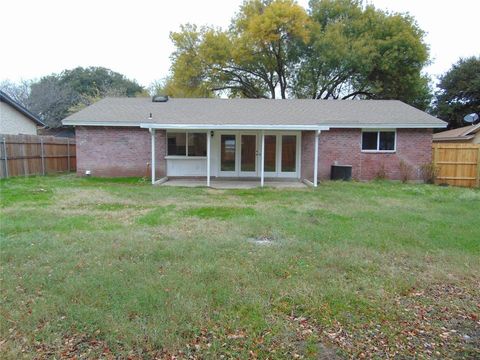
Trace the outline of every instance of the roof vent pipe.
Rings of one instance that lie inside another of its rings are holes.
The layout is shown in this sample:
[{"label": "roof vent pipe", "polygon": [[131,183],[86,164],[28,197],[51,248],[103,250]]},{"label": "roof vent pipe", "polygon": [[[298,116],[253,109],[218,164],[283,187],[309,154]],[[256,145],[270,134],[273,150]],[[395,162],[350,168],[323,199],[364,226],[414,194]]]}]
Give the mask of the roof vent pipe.
[{"label": "roof vent pipe", "polygon": [[152,102],[167,102],[169,98],[167,97],[169,96],[163,95],[156,95],[158,96],[153,96],[152,98]]}]

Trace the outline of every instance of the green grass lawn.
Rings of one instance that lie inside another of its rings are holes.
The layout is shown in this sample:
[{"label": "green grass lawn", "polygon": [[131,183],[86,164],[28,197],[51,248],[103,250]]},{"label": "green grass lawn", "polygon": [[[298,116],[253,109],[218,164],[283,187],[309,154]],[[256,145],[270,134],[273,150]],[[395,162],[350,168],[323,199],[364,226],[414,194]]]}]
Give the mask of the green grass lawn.
[{"label": "green grass lawn", "polygon": [[480,190],[382,182],[364,183],[325,182],[317,189],[292,189],[214,190],[202,188],[153,187],[137,179],[81,179],[70,176],[18,178],[1,181],[1,327],[0,354],[2,358],[118,357],[145,358],[176,356],[180,358],[312,358],[413,358],[478,358],[480,354]]}]

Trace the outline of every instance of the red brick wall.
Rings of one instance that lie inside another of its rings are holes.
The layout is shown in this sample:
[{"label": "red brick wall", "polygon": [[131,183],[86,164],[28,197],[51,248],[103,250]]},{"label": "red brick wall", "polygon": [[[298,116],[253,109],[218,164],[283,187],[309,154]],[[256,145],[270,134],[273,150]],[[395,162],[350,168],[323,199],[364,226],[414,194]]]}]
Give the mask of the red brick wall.
[{"label": "red brick wall", "polygon": [[314,168],[313,169],[314,155],[314,144],[315,138],[314,140],[315,132],[313,131],[302,131],[301,142],[301,179],[313,180]]},{"label": "red brick wall", "polygon": [[[319,141],[319,179],[328,179],[330,175],[330,166],[336,161],[340,164],[353,165],[352,174],[355,179],[368,180],[374,179],[383,167],[388,179],[400,179],[399,161],[403,160],[415,169],[411,176],[415,179],[420,179],[418,168],[422,165],[431,161],[431,147],[432,131],[428,129],[397,129],[397,151],[393,153],[361,153],[361,129],[331,129],[320,134]],[[147,129],[134,128],[98,127],[76,127],[77,158],[77,174],[84,175],[86,170],[91,170],[93,176],[149,176],[148,164],[151,160],[151,152],[150,135]],[[314,138],[314,131],[303,131],[302,139],[301,178],[313,180]],[[157,130],[156,139],[156,172],[158,178],[166,175],[166,148],[165,131]]]},{"label": "red brick wall", "polygon": [[[77,175],[85,175],[85,170],[90,170],[92,176],[109,177],[134,176],[150,176],[149,165],[151,161],[151,140],[149,130],[132,127],[76,127]],[[161,177],[165,176],[166,170],[166,162],[164,158],[166,153],[166,148],[165,131],[157,130],[156,135],[156,176]]]},{"label": "red brick wall", "polygon": [[[330,166],[336,161],[342,165],[352,165],[352,177],[361,180],[370,180],[375,178],[379,173],[384,171],[387,179],[401,180],[400,165],[401,160],[413,167],[412,179],[421,179],[419,169],[421,165],[431,161],[431,149],[432,133],[431,129],[397,129],[396,153],[369,153],[361,152],[361,129],[332,129],[321,133],[319,139],[319,179],[330,179]],[[314,172],[308,169],[313,169],[314,149],[314,141],[313,132],[303,132],[302,137],[302,178],[312,179]]]}]

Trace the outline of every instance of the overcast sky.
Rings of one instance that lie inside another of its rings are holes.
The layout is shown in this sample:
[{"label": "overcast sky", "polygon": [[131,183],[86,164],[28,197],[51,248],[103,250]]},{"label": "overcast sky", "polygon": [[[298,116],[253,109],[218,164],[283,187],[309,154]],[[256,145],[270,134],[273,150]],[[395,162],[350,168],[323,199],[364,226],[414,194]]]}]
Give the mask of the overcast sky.
[{"label": "overcast sky", "polygon": [[[2,0],[0,11],[0,26],[2,30],[0,65],[0,80],[9,79],[14,81],[35,78],[79,66],[103,66],[119,72],[147,87],[153,80],[162,78],[168,73],[170,62],[169,56],[173,49],[168,32],[178,30],[180,25],[185,23],[206,24],[224,27],[228,25],[233,14],[237,11],[242,0],[174,0],[170,1],[150,0],[84,0],[80,1],[66,0]],[[447,70],[458,58],[480,54],[479,26],[480,0],[367,0],[378,8],[410,13],[416,18],[421,28],[427,32],[426,42],[430,45],[433,63],[425,70],[434,78]],[[300,0],[300,4],[306,7],[309,0]]]}]

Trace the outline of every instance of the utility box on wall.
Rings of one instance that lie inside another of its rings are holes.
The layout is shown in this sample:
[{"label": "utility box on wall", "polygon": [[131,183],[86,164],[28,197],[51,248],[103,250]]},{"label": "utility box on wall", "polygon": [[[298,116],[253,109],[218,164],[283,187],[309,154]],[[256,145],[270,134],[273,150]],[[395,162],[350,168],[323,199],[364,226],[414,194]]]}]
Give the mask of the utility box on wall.
[{"label": "utility box on wall", "polygon": [[350,165],[332,165],[331,168],[331,180],[342,180],[347,181],[351,180],[352,176],[352,166]]}]

